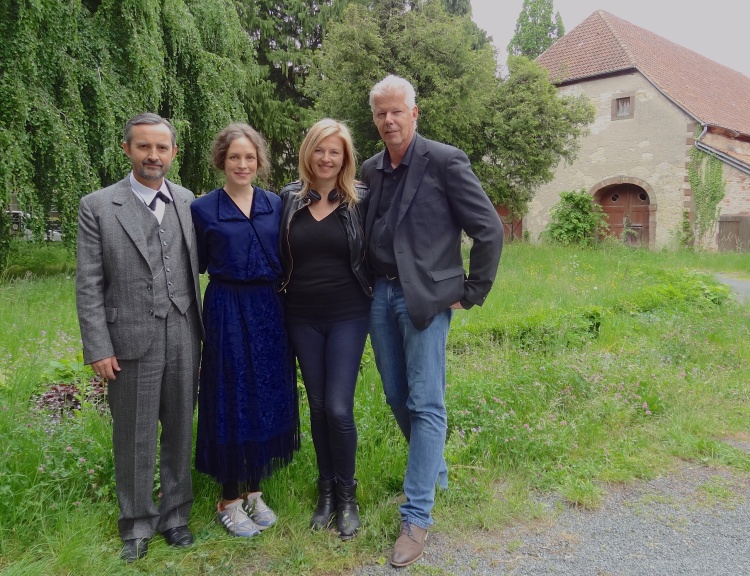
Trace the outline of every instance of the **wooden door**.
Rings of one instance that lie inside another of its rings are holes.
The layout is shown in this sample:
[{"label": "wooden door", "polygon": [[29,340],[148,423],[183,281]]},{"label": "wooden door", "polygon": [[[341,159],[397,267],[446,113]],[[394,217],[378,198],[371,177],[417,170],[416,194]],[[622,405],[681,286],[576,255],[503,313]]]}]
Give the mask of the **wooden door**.
[{"label": "wooden door", "polygon": [[515,220],[510,217],[508,209],[502,205],[497,205],[495,208],[502,221],[504,230],[504,241],[509,242],[516,239],[521,240],[523,237],[523,223],[522,219]]},{"label": "wooden door", "polygon": [[632,245],[647,247],[649,242],[649,210],[650,200],[647,193],[641,188],[632,184],[623,184],[608,188],[597,193],[598,200],[607,216],[607,220],[612,234],[626,243]]}]

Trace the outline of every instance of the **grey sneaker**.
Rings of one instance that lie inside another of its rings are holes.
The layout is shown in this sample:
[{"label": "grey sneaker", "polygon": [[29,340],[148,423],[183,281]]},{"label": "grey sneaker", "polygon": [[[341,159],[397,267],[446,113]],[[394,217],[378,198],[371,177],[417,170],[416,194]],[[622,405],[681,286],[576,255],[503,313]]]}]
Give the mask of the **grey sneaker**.
[{"label": "grey sneaker", "polygon": [[247,493],[243,494],[243,506],[245,511],[250,518],[257,526],[261,530],[265,530],[274,524],[277,519],[276,515],[261,498],[262,492],[256,492],[252,493]]},{"label": "grey sneaker", "polygon": [[217,507],[217,522],[223,525],[230,534],[240,537],[252,537],[260,534],[260,529],[248,516],[243,507],[244,500],[239,500],[223,507],[220,501]]}]

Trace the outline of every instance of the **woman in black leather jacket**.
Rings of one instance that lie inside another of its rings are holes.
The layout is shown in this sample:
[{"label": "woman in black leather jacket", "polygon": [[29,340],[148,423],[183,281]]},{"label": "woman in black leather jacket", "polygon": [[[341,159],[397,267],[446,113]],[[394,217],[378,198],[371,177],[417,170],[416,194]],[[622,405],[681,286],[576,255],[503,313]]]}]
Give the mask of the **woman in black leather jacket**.
[{"label": "woman in black leather jacket", "polygon": [[285,306],[287,327],[300,367],[310,407],[311,429],[318,465],[318,502],[310,524],[315,529],[327,528],[335,524],[341,539],[351,539],[360,526],[356,496],[355,461],[357,433],[353,412],[355,387],[368,329],[368,317],[373,291],[364,264],[365,251],[363,229],[368,190],[354,181],[356,162],[351,136],[345,125],[330,119],[325,119],[316,123],[309,131],[300,148],[299,168],[300,180],[287,185],[280,191],[283,202],[280,237],[280,251],[284,275]]}]

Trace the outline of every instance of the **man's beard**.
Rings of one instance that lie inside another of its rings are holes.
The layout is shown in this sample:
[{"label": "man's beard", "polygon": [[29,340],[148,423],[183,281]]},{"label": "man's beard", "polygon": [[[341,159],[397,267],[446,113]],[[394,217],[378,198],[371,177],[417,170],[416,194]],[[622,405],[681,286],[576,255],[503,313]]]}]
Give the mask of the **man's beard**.
[{"label": "man's beard", "polygon": [[[153,181],[158,181],[162,179],[165,175],[165,171],[163,165],[151,164],[144,164],[139,168],[138,173],[143,179]],[[158,169],[158,172],[150,171],[149,172],[148,168],[154,168]]]}]

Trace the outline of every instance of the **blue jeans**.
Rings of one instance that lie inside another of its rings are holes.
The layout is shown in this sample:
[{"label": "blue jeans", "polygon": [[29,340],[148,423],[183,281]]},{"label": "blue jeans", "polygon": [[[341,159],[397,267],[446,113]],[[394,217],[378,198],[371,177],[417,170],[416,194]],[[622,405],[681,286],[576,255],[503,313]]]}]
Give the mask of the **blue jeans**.
[{"label": "blue jeans", "polygon": [[444,458],[444,449],[447,427],[447,414],[445,404],[446,374],[446,344],[452,313],[450,307],[436,315],[429,327],[418,331],[409,318],[400,282],[378,278],[375,285],[374,299],[370,314],[370,337],[386,399],[400,428],[409,444],[408,462],[403,485],[406,501],[400,508],[402,519],[425,529],[429,528],[433,522],[431,511],[434,504],[436,482],[447,488],[447,469]]}]

